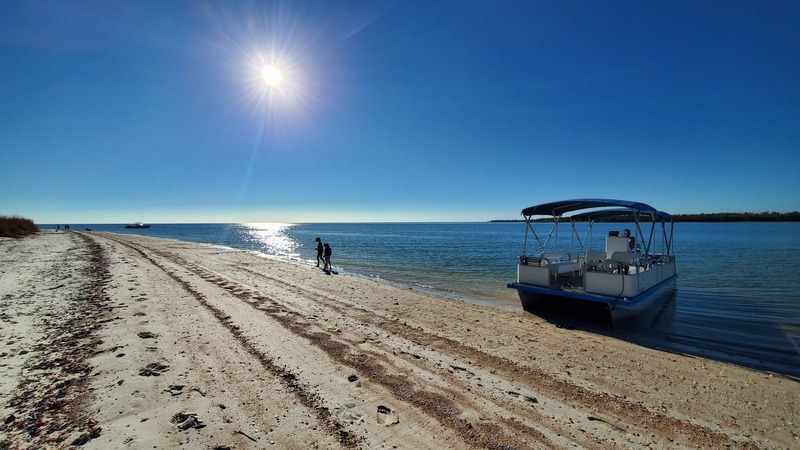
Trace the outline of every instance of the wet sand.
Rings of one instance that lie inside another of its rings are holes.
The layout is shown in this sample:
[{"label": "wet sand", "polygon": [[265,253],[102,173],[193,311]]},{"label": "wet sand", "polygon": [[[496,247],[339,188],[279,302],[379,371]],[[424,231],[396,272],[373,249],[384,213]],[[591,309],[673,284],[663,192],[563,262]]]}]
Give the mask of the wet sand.
[{"label": "wet sand", "polygon": [[175,448],[445,448],[800,448],[800,383],[792,379],[701,358],[662,352],[584,331],[561,328],[536,316],[447,300],[361,278],[327,274],[315,268],[276,261],[229,249],[132,235],[48,231],[22,240],[0,239],[0,448]]}]

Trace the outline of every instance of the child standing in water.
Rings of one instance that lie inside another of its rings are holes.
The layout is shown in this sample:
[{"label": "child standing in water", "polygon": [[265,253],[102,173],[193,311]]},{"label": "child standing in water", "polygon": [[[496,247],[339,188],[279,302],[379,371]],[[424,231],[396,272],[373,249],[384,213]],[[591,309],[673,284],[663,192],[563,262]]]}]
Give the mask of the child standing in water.
[{"label": "child standing in water", "polygon": [[330,271],[331,269],[331,264],[330,260],[332,253],[332,251],[328,243],[324,243],[324,270]]}]

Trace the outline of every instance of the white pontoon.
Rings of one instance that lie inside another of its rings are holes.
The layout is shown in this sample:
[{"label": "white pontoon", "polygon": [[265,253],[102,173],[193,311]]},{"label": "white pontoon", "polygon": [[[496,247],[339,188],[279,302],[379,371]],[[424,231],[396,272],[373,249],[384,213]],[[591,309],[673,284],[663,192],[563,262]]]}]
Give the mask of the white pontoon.
[{"label": "white pontoon", "polygon": [[[540,302],[560,302],[571,307],[600,306],[600,311],[608,311],[614,322],[634,316],[644,311],[674,289],[676,274],[676,262],[672,251],[673,221],[671,216],[644,203],[607,199],[578,199],[554,202],[525,208],[522,212],[526,226],[523,253],[519,258],[516,282],[508,284],[508,288],[517,289],[524,310],[535,312]],[[634,228],[629,238],[612,231],[606,236],[604,248],[592,248],[592,229],[596,221],[626,216]],[[544,217],[548,217],[553,226],[547,236],[540,236],[533,225]],[[571,237],[559,241],[559,223],[570,223]],[[529,252],[528,246],[536,249]]]}]

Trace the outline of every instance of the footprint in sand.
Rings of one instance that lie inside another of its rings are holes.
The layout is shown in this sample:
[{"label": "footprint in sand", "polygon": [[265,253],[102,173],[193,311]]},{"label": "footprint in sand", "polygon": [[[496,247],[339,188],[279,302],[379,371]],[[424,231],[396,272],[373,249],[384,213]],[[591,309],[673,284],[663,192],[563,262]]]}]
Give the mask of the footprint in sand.
[{"label": "footprint in sand", "polygon": [[391,409],[383,405],[379,405],[377,409],[377,420],[378,424],[388,426],[392,426],[398,424],[400,420],[398,415],[395,413],[393,413]]},{"label": "footprint in sand", "polygon": [[196,413],[191,413],[179,412],[172,417],[171,422],[176,424],[178,428],[183,431],[193,428],[199,429],[206,426]]},{"label": "footprint in sand", "polygon": [[140,332],[136,334],[143,339],[153,339],[158,337],[158,334],[157,334],[150,332]]},{"label": "footprint in sand", "polygon": [[169,370],[169,366],[164,364],[159,363],[150,363],[145,367],[140,369],[139,374],[141,376],[159,376],[160,374]]},{"label": "footprint in sand", "polygon": [[335,407],[334,410],[334,415],[343,421],[347,421],[352,423],[358,421],[362,420],[362,415],[354,410],[355,404],[349,403],[344,405]]},{"label": "footprint in sand", "polygon": [[186,385],[170,385],[167,390],[163,391],[169,393],[173,396],[181,395],[185,386]]}]

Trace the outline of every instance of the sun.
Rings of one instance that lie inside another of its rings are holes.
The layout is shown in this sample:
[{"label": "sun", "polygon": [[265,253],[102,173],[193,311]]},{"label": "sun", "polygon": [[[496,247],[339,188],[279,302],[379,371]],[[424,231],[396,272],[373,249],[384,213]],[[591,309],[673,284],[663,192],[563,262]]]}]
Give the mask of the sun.
[{"label": "sun", "polygon": [[281,72],[277,67],[270,65],[265,65],[262,70],[262,77],[264,81],[268,86],[272,87],[276,87],[280,85],[283,81],[283,76]]},{"label": "sun", "polygon": [[262,112],[273,117],[281,116],[285,118],[296,113],[302,113],[308,100],[308,94],[309,90],[305,71],[301,69],[290,55],[274,54],[256,49],[250,52],[243,53],[244,57],[238,71],[238,81],[240,85],[243,102],[251,104],[259,114]]}]

